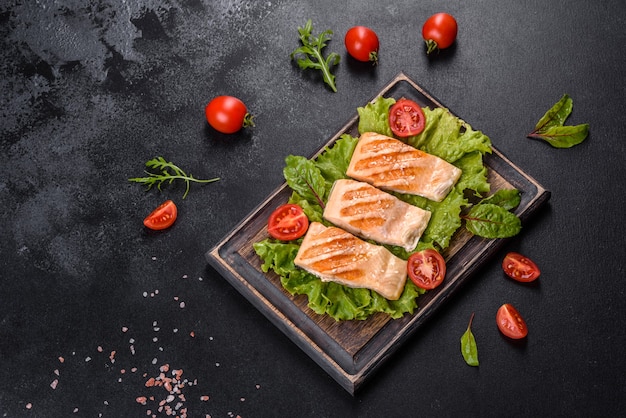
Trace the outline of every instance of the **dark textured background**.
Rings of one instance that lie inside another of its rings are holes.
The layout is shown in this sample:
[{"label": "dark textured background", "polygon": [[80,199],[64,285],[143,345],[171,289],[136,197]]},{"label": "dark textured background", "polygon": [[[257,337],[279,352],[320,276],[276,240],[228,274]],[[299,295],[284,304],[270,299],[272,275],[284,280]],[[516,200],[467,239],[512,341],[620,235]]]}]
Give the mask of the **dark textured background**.
[{"label": "dark textured background", "polygon": [[[146,388],[143,383],[166,363],[190,381],[178,402],[194,417],[350,417],[413,416],[615,416],[626,407],[625,245],[624,237],[626,10],[623,0],[601,1],[294,1],[156,0],[134,1],[2,1],[0,7],[0,202],[0,417],[137,417],[160,413],[157,403],[168,395],[164,388]],[[204,255],[282,181],[283,160],[287,154],[311,155],[399,71],[405,72],[471,125],[490,136],[495,146],[553,193],[550,202],[387,363],[353,399],[205,263]],[[339,92],[330,92],[315,73],[301,71],[289,61],[289,53],[298,45],[297,28],[311,17],[317,32],[331,28],[336,34],[326,50],[340,53],[343,61],[335,70]],[[589,123],[592,131],[585,143],[564,151],[525,138],[538,120],[565,92],[574,99],[574,111],[567,124]],[[142,174],[144,162],[160,154],[200,178],[221,177],[219,183],[193,187],[185,201],[181,185],[148,192],[126,180]],[[256,116],[256,128],[230,136],[219,135],[206,126],[204,105],[219,93],[239,96]],[[432,13],[444,10],[456,15],[460,31],[454,47],[428,59],[420,38],[421,24]],[[346,55],[341,38],[356,23],[376,29],[381,40],[380,64],[375,68],[355,62]],[[499,261],[509,249],[525,253],[540,265],[543,274],[536,285],[524,286],[503,278]],[[493,316],[503,302],[513,302],[525,316],[531,332],[523,344],[515,345],[499,336]],[[162,233],[148,233],[141,224],[142,218],[167,197],[177,201],[180,216],[174,227]],[[472,311],[481,367],[466,367],[458,346]],[[146,406],[136,403],[137,396],[155,396]]]}]

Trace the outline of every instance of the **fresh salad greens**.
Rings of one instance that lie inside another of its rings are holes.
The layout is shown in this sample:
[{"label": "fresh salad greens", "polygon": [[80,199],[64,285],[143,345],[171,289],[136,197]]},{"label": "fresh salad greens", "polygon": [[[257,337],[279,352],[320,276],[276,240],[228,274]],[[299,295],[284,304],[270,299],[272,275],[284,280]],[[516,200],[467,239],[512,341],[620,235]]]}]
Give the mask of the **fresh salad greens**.
[{"label": "fresh salad greens", "polygon": [[311,68],[321,70],[324,82],[331,88],[333,92],[337,92],[335,77],[331,72],[330,68],[340,62],[340,55],[334,52],[325,57],[322,50],[327,46],[327,43],[331,38],[334,32],[330,30],[323,31],[317,37],[312,34],[313,30],[312,20],[310,18],[303,27],[298,28],[299,37],[302,45],[293,51],[290,55],[291,59],[295,59],[298,65],[302,69],[306,69]]},{"label": "fresh salad greens", "polygon": [[182,169],[173,163],[167,161],[162,157],[160,156],[150,160],[145,163],[146,167],[150,168],[159,172],[144,171],[148,176],[145,177],[129,178],[129,181],[143,184],[147,186],[147,190],[150,190],[155,184],[160,191],[162,183],[166,183],[170,184],[176,180],[182,180],[186,183],[186,188],[183,195],[183,199],[186,197],[190,189],[190,182],[205,183],[210,183],[220,180],[219,178],[205,179],[198,179],[189,174],[185,173]]},{"label": "fresh salad greens", "polygon": [[474,314],[472,313],[466,330],[461,337],[460,342],[462,355],[464,359],[469,366],[479,366],[478,354],[478,350],[474,335],[471,330],[471,327],[474,316]]},{"label": "fresh salad greens", "polygon": [[[425,108],[426,128],[419,135],[404,139],[411,145],[444,159],[460,168],[462,172],[461,178],[443,201],[435,202],[422,197],[395,193],[398,198],[431,212],[431,219],[415,251],[431,248],[442,250],[447,248],[454,233],[462,226],[464,209],[472,205],[468,197],[483,198],[471,208],[479,213],[465,223],[476,222],[481,226],[474,228],[478,236],[484,232],[494,236],[494,225],[498,225],[498,217],[508,218],[502,211],[516,217],[507,211],[519,203],[519,194],[515,191],[498,192],[484,199],[491,189],[487,179],[487,170],[483,163],[483,154],[492,152],[490,139],[453,115],[448,110],[440,108],[433,109]],[[295,266],[293,261],[298,251],[300,240],[287,243],[269,239],[254,244],[254,249],[261,259],[263,272],[272,270],[278,274],[285,289],[292,294],[307,294],[310,308],[318,314],[328,314],[336,320],[365,319],[375,313],[384,312],[396,319],[407,313],[412,313],[417,307],[417,297],[425,291],[408,280],[403,293],[398,301],[390,301],[368,289],[354,289],[331,282],[323,282],[315,276]],[[348,164],[359,139],[345,133],[333,145],[326,148],[314,159],[297,156],[287,156],[284,174],[287,183],[293,191],[288,202],[299,204],[311,220],[328,224],[322,217],[324,206],[331,188],[335,180],[345,178]],[[370,131],[392,136],[388,121],[389,107],[395,103],[395,98],[382,98],[357,109],[359,116],[358,133]],[[385,246],[396,255],[407,260],[410,253],[401,247]],[[505,236],[510,236],[511,231],[507,227]]]},{"label": "fresh salad greens", "polygon": [[534,130],[527,137],[546,141],[555,148],[569,148],[584,141],[588,134],[589,124],[581,124],[573,126],[563,125],[573,110],[573,100],[566,93],[555,105],[546,112],[536,125]]}]

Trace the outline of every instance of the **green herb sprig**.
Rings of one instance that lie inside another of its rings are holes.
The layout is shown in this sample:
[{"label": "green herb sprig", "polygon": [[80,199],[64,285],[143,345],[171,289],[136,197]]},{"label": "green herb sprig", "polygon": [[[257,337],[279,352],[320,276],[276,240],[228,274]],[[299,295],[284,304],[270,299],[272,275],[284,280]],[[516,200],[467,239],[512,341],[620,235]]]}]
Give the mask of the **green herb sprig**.
[{"label": "green herb sprig", "polygon": [[565,121],[571,113],[573,108],[573,100],[566,93],[555,105],[546,112],[536,125],[534,130],[526,136],[530,138],[543,140],[547,142],[555,148],[569,148],[584,141],[588,134],[589,124],[581,124],[573,126],[564,125]]},{"label": "green herb sprig", "polygon": [[296,59],[298,66],[302,69],[312,68],[321,70],[323,75],[324,82],[331,88],[333,92],[337,92],[337,88],[335,82],[335,77],[330,71],[330,67],[339,64],[340,60],[340,55],[334,52],[329,54],[325,59],[322,50],[326,47],[333,34],[332,30],[322,31],[318,37],[312,36],[313,28],[312,21],[310,18],[306,23],[304,27],[299,27],[298,32],[302,46],[294,50],[290,55],[291,59]]},{"label": "green herb sprig", "polygon": [[479,366],[478,354],[478,350],[474,335],[471,330],[471,327],[474,316],[474,313],[472,313],[466,330],[462,336],[460,340],[461,347],[461,351],[464,359],[469,366]]},{"label": "green herb sprig", "polygon": [[182,199],[185,199],[190,189],[190,182],[205,183],[210,183],[220,180],[219,178],[205,179],[196,179],[190,174],[185,173],[181,168],[171,162],[166,161],[163,157],[159,156],[146,162],[145,166],[159,172],[144,171],[149,176],[145,177],[129,178],[129,181],[143,184],[147,186],[147,190],[150,190],[155,184],[160,191],[162,183],[170,184],[176,180],[183,180],[186,184],[186,189]]}]

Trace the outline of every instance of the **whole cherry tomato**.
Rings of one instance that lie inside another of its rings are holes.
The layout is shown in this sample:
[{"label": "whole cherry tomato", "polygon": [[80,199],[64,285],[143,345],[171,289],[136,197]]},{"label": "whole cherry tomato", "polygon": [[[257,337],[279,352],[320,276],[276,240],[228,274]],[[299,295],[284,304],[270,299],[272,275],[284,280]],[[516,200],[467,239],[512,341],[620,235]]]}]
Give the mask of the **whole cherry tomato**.
[{"label": "whole cherry tomato", "polygon": [[446,266],[444,258],[434,249],[428,249],[414,253],[408,258],[407,266],[407,270],[409,277],[413,282],[417,286],[424,289],[431,290],[439,286],[444,280],[446,272]]},{"label": "whole cherry tomato", "polygon": [[378,59],[379,41],[377,34],[370,28],[363,26],[355,26],[348,30],[344,40],[345,46],[349,54],[358,61],[366,62],[370,61],[376,64]]},{"label": "whole cherry tomato", "polygon": [[161,230],[169,228],[174,223],[177,218],[177,208],[172,200],[168,200],[160,205],[145,218],[143,222],[146,227],[153,230]]},{"label": "whole cherry tomato", "polygon": [[496,318],[497,325],[500,331],[506,336],[513,339],[521,339],[527,336],[528,330],[526,323],[520,314],[514,306],[508,303],[501,306],[497,311]]},{"label": "whole cherry tomato", "polygon": [[208,122],[214,129],[221,133],[230,134],[237,132],[242,128],[254,126],[252,118],[245,105],[240,99],[232,96],[217,96],[209,102],[205,109],[205,115]]},{"label": "whole cherry tomato", "polygon": [[389,112],[389,124],[392,131],[397,137],[407,137],[417,135],[423,131],[425,127],[425,116],[423,111],[418,104],[411,100],[402,98],[392,105]]},{"label": "whole cherry tomato", "polygon": [[454,42],[456,38],[458,30],[458,26],[456,20],[452,15],[445,13],[437,13],[427,19],[424,24],[422,30],[422,35],[427,47],[427,53],[429,54],[438,49],[444,49],[450,47]]}]

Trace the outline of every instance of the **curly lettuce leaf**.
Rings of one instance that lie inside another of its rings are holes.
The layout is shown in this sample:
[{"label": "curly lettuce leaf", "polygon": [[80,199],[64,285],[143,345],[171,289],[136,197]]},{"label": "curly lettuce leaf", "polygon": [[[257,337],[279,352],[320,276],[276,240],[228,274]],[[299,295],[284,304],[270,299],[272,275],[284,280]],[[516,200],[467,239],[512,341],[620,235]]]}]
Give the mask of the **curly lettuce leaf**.
[{"label": "curly lettuce leaf", "polygon": [[390,107],[394,104],[396,99],[380,97],[373,102],[369,103],[364,107],[357,108],[357,110],[359,117],[358,129],[359,133],[368,132],[375,132],[392,137],[393,133],[390,127],[388,115]]}]

